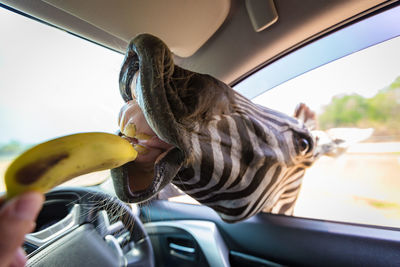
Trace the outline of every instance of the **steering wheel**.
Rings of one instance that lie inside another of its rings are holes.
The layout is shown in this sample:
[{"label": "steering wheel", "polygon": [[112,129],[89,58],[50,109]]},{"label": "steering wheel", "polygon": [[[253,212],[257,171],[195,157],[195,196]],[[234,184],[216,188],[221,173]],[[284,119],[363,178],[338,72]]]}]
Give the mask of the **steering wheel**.
[{"label": "steering wheel", "polygon": [[26,235],[24,248],[28,255],[27,266],[132,266],[154,266],[154,254],[150,239],[141,222],[128,206],[117,198],[96,190],[84,188],[61,188],[46,194],[46,200],[38,217],[36,229],[33,233]]}]

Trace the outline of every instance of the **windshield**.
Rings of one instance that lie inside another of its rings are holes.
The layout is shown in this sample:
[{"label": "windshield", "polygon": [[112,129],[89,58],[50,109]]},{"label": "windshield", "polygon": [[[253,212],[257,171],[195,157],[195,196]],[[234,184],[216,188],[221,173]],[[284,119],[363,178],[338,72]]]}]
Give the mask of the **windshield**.
[{"label": "windshield", "polygon": [[[123,101],[119,94],[118,83],[118,77],[123,55],[82,39],[60,30],[30,19],[5,9],[0,8],[0,34],[2,38],[0,45],[0,157],[0,174],[2,178],[11,160],[28,148],[49,139],[73,133],[90,131],[115,132],[117,128],[117,116]],[[69,184],[80,185],[86,185],[97,184],[109,176],[108,171],[89,174],[84,178],[72,180]],[[0,192],[4,191],[3,179],[0,179]]]}]

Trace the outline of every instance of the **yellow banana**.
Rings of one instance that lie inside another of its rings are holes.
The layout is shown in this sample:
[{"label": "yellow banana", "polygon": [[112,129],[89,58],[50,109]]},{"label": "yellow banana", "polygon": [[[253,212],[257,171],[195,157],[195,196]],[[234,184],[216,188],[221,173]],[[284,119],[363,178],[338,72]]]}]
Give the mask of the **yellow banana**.
[{"label": "yellow banana", "polygon": [[14,196],[27,191],[38,191],[43,193],[64,182],[77,176],[96,171],[114,168],[118,167],[128,162],[135,160],[137,153],[131,144],[126,140],[114,134],[95,132],[89,133],[82,133],[65,136],[42,143],[28,150],[15,159],[8,168],[5,174],[5,182],[7,190],[7,198],[11,198]]}]

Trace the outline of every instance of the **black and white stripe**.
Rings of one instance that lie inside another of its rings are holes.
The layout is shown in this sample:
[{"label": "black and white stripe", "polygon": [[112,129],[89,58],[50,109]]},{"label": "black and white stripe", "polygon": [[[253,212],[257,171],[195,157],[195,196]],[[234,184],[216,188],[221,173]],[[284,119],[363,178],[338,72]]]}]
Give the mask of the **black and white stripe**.
[{"label": "black and white stripe", "polygon": [[[164,42],[157,37],[147,34],[140,34],[130,42],[120,74],[120,91],[124,101],[130,101],[135,98],[148,124],[158,138],[174,147],[169,150],[161,153],[154,163],[154,178],[150,179],[151,173],[146,173],[151,183],[146,189],[132,192],[129,187],[129,183],[136,174],[127,167],[116,168],[112,173],[117,195],[122,199],[134,202],[144,201],[159,193],[162,188],[171,182],[200,202],[216,210],[225,221],[233,222],[245,219],[264,209],[271,212],[290,214],[299,191],[304,170],[314,162],[314,142],[309,132],[302,122],[278,112],[255,104],[236,92],[229,86],[209,75],[192,72],[175,65],[172,54]],[[314,114],[302,103],[296,112],[304,121]]]},{"label": "black and white stripe", "polygon": [[312,150],[302,152],[299,146],[299,138],[307,138],[309,143],[313,142],[309,132],[302,123],[293,118],[272,110],[254,104],[239,94],[235,94],[235,101],[232,114],[214,115],[207,123],[196,123],[187,139],[190,144],[192,157],[189,163],[178,174],[173,181],[176,186],[200,202],[216,210],[225,221],[234,222],[248,218],[262,210],[277,213],[291,214],[300,189],[302,179],[306,168],[310,166],[314,160]]}]

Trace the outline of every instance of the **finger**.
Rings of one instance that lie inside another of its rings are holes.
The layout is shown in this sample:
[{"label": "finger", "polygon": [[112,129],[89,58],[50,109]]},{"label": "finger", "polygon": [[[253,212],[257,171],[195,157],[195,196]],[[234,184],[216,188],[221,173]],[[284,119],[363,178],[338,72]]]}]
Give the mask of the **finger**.
[{"label": "finger", "polygon": [[26,234],[33,230],[38,212],[40,211],[44,198],[42,194],[33,192],[29,192],[7,201],[0,210],[0,266],[9,266],[13,259],[18,248],[22,245],[25,234]]},{"label": "finger", "polygon": [[26,255],[22,247],[19,247],[17,250],[17,251],[14,256],[10,265],[10,267],[24,267],[26,264]]}]

